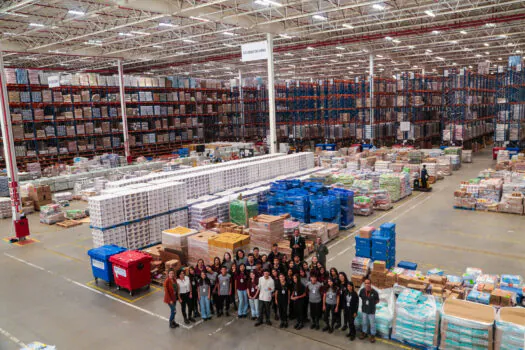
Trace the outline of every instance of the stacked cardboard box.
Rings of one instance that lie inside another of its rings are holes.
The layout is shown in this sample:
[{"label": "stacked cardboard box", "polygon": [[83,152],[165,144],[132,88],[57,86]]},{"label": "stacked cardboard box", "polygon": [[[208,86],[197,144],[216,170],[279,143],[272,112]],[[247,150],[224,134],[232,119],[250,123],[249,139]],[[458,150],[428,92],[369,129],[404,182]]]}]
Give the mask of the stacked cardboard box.
[{"label": "stacked cardboard box", "polygon": [[284,235],[284,218],[280,216],[263,215],[259,215],[249,220],[250,236],[251,243],[263,250],[269,251],[274,243],[280,242]]},{"label": "stacked cardboard box", "polygon": [[448,298],[444,303],[443,307],[441,327],[441,344],[440,348],[452,349],[469,348],[469,349],[480,348],[491,350],[494,348],[493,335],[493,330],[495,318],[495,309],[491,306],[483,305],[466,301]]},{"label": "stacked cardboard box", "polygon": [[292,251],[290,247],[290,242],[287,240],[279,240],[281,241],[277,242],[278,246],[278,252],[282,253],[280,254],[284,254],[288,257],[291,257]]},{"label": "stacked cardboard box", "polygon": [[209,241],[214,239],[219,235],[215,232],[211,231],[203,231],[188,237],[188,264],[195,265],[199,259],[203,259],[205,264],[212,263],[209,260]]},{"label": "stacked cardboard box", "polygon": [[490,302],[489,300],[490,305],[492,305],[506,307],[512,306],[513,294],[511,291],[508,291],[497,288],[492,291],[490,295]]},{"label": "stacked cardboard box", "polygon": [[372,285],[380,289],[382,289],[386,288],[386,276],[388,272],[386,268],[386,263],[383,261],[378,260],[373,262],[373,266],[372,271],[370,275],[370,278]]},{"label": "stacked cardboard box", "polygon": [[525,308],[503,307],[499,311],[496,323],[495,340],[494,347],[496,350],[505,349],[523,349],[525,336]]},{"label": "stacked cardboard box", "polygon": [[52,198],[51,189],[49,185],[39,185],[41,186],[36,186],[32,188],[28,191],[28,195],[30,199],[34,201],[34,207],[36,211],[40,211],[40,208],[45,205],[52,203]]},{"label": "stacked cardboard box", "polygon": [[186,261],[188,254],[188,238],[198,233],[198,231],[194,230],[184,227],[179,226],[171,229],[165,230],[162,233],[162,245],[166,248],[172,249],[172,250],[177,252],[181,256],[183,261]]},{"label": "stacked cardboard box", "polygon": [[233,257],[235,253],[238,249],[246,249],[250,243],[250,236],[233,233],[225,232],[209,240],[208,239],[209,255],[209,261],[213,261],[213,257],[218,257],[222,258],[226,252],[230,253]]},{"label": "stacked cardboard box", "polygon": [[300,233],[307,238],[315,242],[318,236],[321,238],[322,243],[326,243],[329,239],[328,236],[328,232],[327,228],[326,223],[320,222],[315,222],[317,223],[307,224],[300,226]]}]

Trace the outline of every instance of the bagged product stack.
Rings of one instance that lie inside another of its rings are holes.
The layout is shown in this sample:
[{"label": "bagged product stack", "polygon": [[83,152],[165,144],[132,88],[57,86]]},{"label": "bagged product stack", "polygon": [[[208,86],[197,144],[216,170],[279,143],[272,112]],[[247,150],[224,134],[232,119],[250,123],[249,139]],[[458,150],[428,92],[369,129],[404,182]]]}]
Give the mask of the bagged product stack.
[{"label": "bagged product stack", "polygon": [[524,212],[524,195],[519,192],[514,192],[510,194],[504,194],[501,200],[498,205],[498,211],[500,212],[518,214],[522,215]]},{"label": "bagged product stack", "polygon": [[520,308],[502,307],[497,314],[494,347],[495,350],[523,350],[525,346],[524,342],[525,336],[525,308]]},{"label": "bagged product stack", "polygon": [[462,153],[461,157],[461,161],[464,163],[472,163],[472,150],[463,150]]},{"label": "bagged product stack", "polygon": [[196,265],[199,259],[203,259],[206,265],[210,263],[209,258],[209,242],[219,235],[215,232],[209,231],[203,231],[189,237],[188,238],[188,264],[193,266]]},{"label": "bagged product stack", "polygon": [[284,235],[284,218],[279,216],[259,215],[249,219],[250,235],[250,240],[253,245],[258,247],[263,250],[270,251],[274,243],[281,241]]},{"label": "bagged product stack", "polygon": [[49,225],[66,220],[64,214],[61,210],[61,206],[57,204],[49,204],[51,205],[46,205],[41,207],[40,210],[40,222]]},{"label": "bagged product stack", "polygon": [[440,156],[438,159],[438,166],[437,171],[443,175],[444,176],[448,176],[452,175],[452,166],[450,158],[445,156]]},{"label": "bagged product stack", "polygon": [[183,261],[188,257],[188,238],[198,233],[198,231],[194,230],[184,227],[179,226],[174,228],[162,231],[162,245],[165,247],[177,252],[179,254]]},{"label": "bagged product stack", "polygon": [[248,226],[249,222],[249,219],[257,215],[258,213],[258,204],[256,200],[235,200],[230,203],[230,221],[239,225],[244,226]]},{"label": "bagged product stack", "polygon": [[356,276],[356,279],[360,280],[360,281],[359,285],[356,285],[356,288],[361,285],[365,277],[369,274],[372,263],[371,259],[363,257],[359,257],[357,256],[352,259],[351,266],[352,276],[352,280],[354,280],[354,276]]},{"label": "bagged product stack", "polygon": [[439,333],[439,322],[440,314],[434,297],[430,295],[426,295],[421,292],[407,288],[402,291],[397,300],[396,305],[396,319],[394,323],[392,334],[392,339],[411,345],[428,349],[437,349]]},{"label": "bagged product stack", "polygon": [[373,202],[371,198],[366,196],[358,196],[354,198],[354,213],[355,215],[366,216],[372,215],[374,211],[373,206]]},{"label": "bagged product stack", "polygon": [[493,307],[456,299],[447,298],[443,305],[442,313],[440,349],[493,349],[493,330],[496,313]]},{"label": "bagged product stack", "polygon": [[[375,316],[377,336],[382,338],[389,339],[393,323],[395,311],[395,298],[393,290],[391,289],[380,290],[376,289],[379,295],[380,301],[376,306],[376,312]],[[361,307],[359,307],[359,311],[357,317],[355,321],[355,325],[357,329],[361,329],[362,322],[362,318]],[[361,305],[361,299],[360,302]]]},{"label": "bagged product stack", "polygon": [[388,171],[391,163],[390,161],[376,161],[375,166],[375,171],[381,172],[384,171]]},{"label": "bagged product stack", "polygon": [[11,202],[10,198],[0,198],[0,219],[8,218],[12,217]]},{"label": "bagged product stack", "polygon": [[354,193],[348,190],[336,188],[328,191],[329,194],[334,196],[339,199],[340,205],[340,222],[341,226],[345,227],[352,226],[354,222],[353,208],[354,206]]},{"label": "bagged product stack", "polygon": [[390,196],[389,192],[387,190],[381,189],[380,190],[376,190],[372,191],[369,195],[373,202],[373,206],[374,210],[390,210],[393,206]]},{"label": "bagged product stack", "polygon": [[212,262],[214,257],[218,257],[222,258],[226,252],[230,253],[232,257],[233,257],[238,249],[246,250],[246,249],[250,243],[250,236],[234,233],[226,232],[220,234],[212,239],[208,239],[209,255],[209,261]]},{"label": "bagged product stack", "polygon": [[380,189],[386,190],[389,194],[390,198],[392,202],[398,202],[401,198],[401,177],[398,176],[398,174],[382,174],[380,177]]}]

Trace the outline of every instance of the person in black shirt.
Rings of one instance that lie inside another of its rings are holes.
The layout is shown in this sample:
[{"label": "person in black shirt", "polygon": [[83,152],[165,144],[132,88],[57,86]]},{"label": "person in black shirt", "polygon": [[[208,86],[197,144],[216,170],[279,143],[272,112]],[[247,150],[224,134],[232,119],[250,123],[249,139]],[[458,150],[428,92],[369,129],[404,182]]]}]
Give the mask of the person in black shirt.
[{"label": "person in black shirt", "polygon": [[273,264],[275,258],[279,259],[279,263],[282,257],[282,253],[278,252],[278,244],[276,243],[275,242],[272,246],[272,250],[269,254],[268,257],[268,261]]},{"label": "person in black shirt", "polygon": [[427,184],[428,176],[429,178],[428,172],[426,168],[426,165],[423,165],[423,169],[421,171],[421,184],[422,188],[426,189],[427,188]]},{"label": "person in black shirt", "polygon": [[192,286],[192,291],[193,299],[192,297],[193,307],[193,317],[197,318],[200,317],[199,310],[198,311],[199,305],[199,301],[197,297],[198,293],[198,284],[199,278],[196,274],[195,268],[190,266],[189,268],[189,272],[188,277],[190,278],[191,288]]},{"label": "person in black shirt", "polygon": [[[346,273],[341,271],[338,275],[338,284],[340,288],[341,291],[344,292],[349,281],[347,277]],[[340,313],[343,319],[343,323],[342,321],[343,326],[341,329],[343,332],[347,330],[347,326],[348,322],[346,318],[346,314],[344,311],[344,301],[343,298],[341,302]],[[339,322],[340,324],[340,319]]]},{"label": "person in black shirt", "polygon": [[375,320],[376,306],[379,302],[379,296],[376,290],[371,287],[371,281],[367,278],[364,283],[366,287],[360,290],[359,296],[362,302],[362,332],[359,337],[361,340],[366,338],[367,334],[368,323],[370,323],[370,342],[375,343],[376,327]]},{"label": "person in black shirt", "polygon": [[354,321],[357,316],[359,302],[359,298],[356,292],[355,293],[353,282],[349,281],[346,286],[341,296],[341,302],[343,306],[344,320],[345,323],[343,329],[349,328],[349,332],[347,335],[351,341],[355,340],[356,332]]},{"label": "person in black shirt", "polygon": [[302,329],[304,327],[304,323],[306,316],[304,312],[305,308],[304,303],[305,305],[306,299],[306,287],[301,283],[299,275],[293,275],[293,281],[294,285],[291,296],[291,303],[293,303],[293,309],[297,320],[294,328],[298,330]]},{"label": "person in black shirt", "polygon": [[284,274],[280,273],[278,281],[276,284],[275,301],[276,305],[277,304],[279,312],[281,322],[280,324],[280,328],[288,328],[288,307],[290,299],[290,293],[286,279]]},{"label": "person in black shirt", "polygon": [[279,273],[283,273],[287,271],[286,270],[281,263],[279,259],[280,258],[275,257],[272,261],[272,264],[270,269],[276,269]]}]

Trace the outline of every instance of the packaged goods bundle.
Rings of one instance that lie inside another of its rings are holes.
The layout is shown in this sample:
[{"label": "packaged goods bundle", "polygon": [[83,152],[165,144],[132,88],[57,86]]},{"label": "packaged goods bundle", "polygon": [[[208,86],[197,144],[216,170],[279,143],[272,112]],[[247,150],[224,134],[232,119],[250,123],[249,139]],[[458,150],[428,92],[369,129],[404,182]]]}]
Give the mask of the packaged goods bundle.
[{"label": "packaged goods bundle", "polygon": [[40,222],[49,225],[66,220],[64,214],[61,210],[61,206],[57,204],[49,204],[51,205],[46,205],[41,207],[40,210]]},{"label": "packaged goods bundle", "polygon": [[423,156],[423,152],[422,152],[418,150],[410,150],[407,155],[408,157],[409,163],[414,164],[419,164],[422,162]]},{"label": "packaged goods bundle", "polygon": [[391,162],[389,161],[376,161],[375,166],[375,170],[378,171],[382,171],[389,170],[389,169]]},{"label": "packaged goods bundle", "polygon": [[[382,290],[376,289],[379,295],[380,301],[376,306],[376,312],[375,316],[377,336],[382,338],[389,339],[393,323],[395,311],[395,296],[392,288]],[[355,321],[355,325],[357,329],[361,329],[362,323],[362,304],[360,299],[360,304],[358,314]]]},{"label": "packaged goods bundle", "polygon": [[459,208],[471,209],[475,209],[477,204],[477,200],[474,195],[475,194],[469,193],[465,191],[459,190],[454,192],[454,199],[453,206]]},{"label": "packaged goods bundle", "polygon": [[0,198],[0,219],[12,217],[11,202],[10,198]]},{"label": "packaged goods bundle", "polygon": [[495,318],[495,311],[493,307],[456,299],[447,298],[443,305],[442,312],[440,349],[493,349],[493,330]]},{"label": "packaged goods bundle", "polygon": [[209,264],[209,241],[214,239],[218,235],[216,232],[208,231],[203,231],[189,237],[188,238],[188,265],[196,265],[199,259],[204,259],[205,264]]},{"label": "packaged goods bundle", "polygon": [[179,226],[174,228],[162,231],[162,245],[165,247],[177,252],[184,261],[188,256],[188,238],[198,233],[198,231],[184,227]]},{"label": "packaged goods bundle", "polygon": [[334,175],[333,178],[334,183],[339,184],[341,184],[343,187],[348,189],[352,187],[354,180],[355,180],[353,175],[347,174],[337,174],[339,175]]},{"label": "packaged goods bundle", "polygon": [[367,216],[368,216],[374,213],[373,206],[373,202],[371,198],[370,197],[362,196],[358,196],[354,198],[354,215]]},{"label": "packaged goods bundle", "polygon": [[499,163],[508,162],[510,159],[510,155],[509,151],[505,150],[499,150],[497,156],[497,163]]},{"label": "packaged goods bundle", "polygon": [[293,234],[294,230],[300,226],[300,221],[286,220],[284,222],[284,231],[285,235],[289,236]]},{"label": "packaged goods bundle", "polygon": [[487,199],[480,198],[476,199],[476,210],[483,211],[492,211],[497,212],[498,210],[498,202],[493,201],[488,199]]},{"label": "packaged goods bundle", "polygon": [[61,201],[69,201],[73,199],[73,194],[70,192],[61,192],[59,193],[55,193],[54,195],[54,199],[56,203],[60,202]]},{"label": "packaged goods bundle", "polygon": [[485,199],[489,200],[493,202],[499,202],[501,198],[503,183],[502,179],[493,178],[491,179],[485,179],[480,182],[479,189],[479,193],[478,198]]},{"label": "packaged goods bundle", "polygon": [[462,152],[461,159],[463,163],[472,163],[472,150],[463,150]]},{"label": "packaged goods bundle", "polygon": [[209,261],[213,261],[214,257],[223,257],[226,252],[230,253],[232,257],[235,256],[236,251],[240,249],[245,250],[249,247],[250,241],[250,236],[234,233],[226,232],[220,234],[212,239],[208,240],[209,256]]},{"label": "packaged goods bundle", "polygon": [[499,311],[496,317],[496,325],[494,347],[495,350],[523,350],[525,347],[524,341],[525,337],[525,309],[521,308],[503,307]]},{"label": "packaged goods bundle", "polygon": [[421,165],[421,169],[424,166],[426,166],[427,172],[429,176],[433,176],[436,177],[437,175],[438,166],[437,163],[424,163]]},{"label": "packaged goods bundle", "polygon": [[389,168],[393,171],[393,172],[398,173],[402,171],[404,167],[407,163],[392,163]]},{"label": "packaged goods bundle", "polygon": [[307,224],[300,226],[300,231],[301,235],[305,236],[306,238],[315,242],[318,237],[322,238],[321,239],[322,243],[329,242],[328,231],[326,224],[321,222],[317,222],[315,223]]},{"label": "packaged goods bundle", "polygon": [[370,193],[369,192],[369,196],[373,201],[373,208],[376,210],[390,210],[393,206],[390,196],[389,192],[386,190],[382,189],[380,190],[375,190]]},{"label": "packaged goods bundle", "polygon": [[310,196],[310,221],[321,221],[337,223],[339,224],[341,215],[341,206],[340,201],[337,196],[331,195],[326,195],[322,196]]},{"label": "packaged goods bundle", "polygon": [[380,189],[387,191],[393,203],[401,199],[401,184],[402,178],[395,173],[393,174],[382,174],[380,177]]},{"label": "packaged goods bundle", "polygon": [[357,256],[352,259],[351,263],[351,267],[352,275],[366,276],[369,274],[371,265],[372,265],[372,260],[368,258],[364,257],[359,257]]},{"label": "packaged goods bundle", "polygon": [[524,213],[524,195],[518,191],[510,194],[503,194],[501,201],[497,206],[498,207],[497,211],[507,213],[520,214],[520,215]]},{"label": "packaged goods bundle", "polygon": [[440,314],[434,296],[424,294],[420,291],[406,288],[399,295],[396,304],[396,319],[393,326],[392,335],[392,339],[411,345],[426,349],[437,349],[439,333],[439,324]]},{"label": "packaged goods bundle", "polygon": [[249,220],[252,217],[256,216],[258,213],[258,204],[256,200],[235,200],[230,203],[230,218],[231,222],[235,223],[242,226],[248,226]]},{"label": "packaged goods bundle", "polygon": [[280,216],[263,215],[259,215],[249,219],[250,235],[250,241],[256,246],[263,250],[269,251],[274,243],[280,242],[284,235],[284,218]]},{"label": "packaged goods bundle", "polygon": [[66,210],[65,215],[67,219],[76,220],[81,219],[87,216],[85,210],[75,209],[71,210]]},{"label": "packaged goods bundle", "polygon": [[355,193],[361,195],[365,195],[371,191],[373,190],[373,184],[372,180],[355,180],[352,186],[351,190]]},{"label": "packaged goods bundle", "polygon": [[466,299],[467,301],[474,302],[486,305],[489,305],[491,294],[490,293],[482,292],[481,292],[475,289],[471,290]]}]

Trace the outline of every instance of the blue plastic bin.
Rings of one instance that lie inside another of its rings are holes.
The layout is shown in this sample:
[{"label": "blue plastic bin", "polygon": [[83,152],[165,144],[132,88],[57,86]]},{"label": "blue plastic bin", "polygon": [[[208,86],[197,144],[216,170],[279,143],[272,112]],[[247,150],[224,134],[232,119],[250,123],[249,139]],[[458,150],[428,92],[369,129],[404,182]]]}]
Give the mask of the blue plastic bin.
[{"label": "blue plastic bin", "polygon": [[511,156],[516,155],[520,152],[520,148],[511,147],[507,147],[506,150],[509,151],[509,155]]},{"label": "blue plastic bin", "polygon": [[417,270],[417,263],[410,262],[404,261],[400,261],[397,266],[401,268],[402,268],[410,270]]},{"label": "blue plastic bin", "polygon": [[356,256],[361,257],[367,258],[371,258],[371,249],[368,247],[360,247],[356,246]]},{"label": "blue plastic bin", "polygon": [[97,284],[99,279],[103,280],[110,284],[114,283],[114,277],[113,272],[112,265],[109,259],[112,256],[123,252],[128,249],[114,245],[106,245],[98,248],[91,249],[87,252],[91,259],[91,263],[93,275]]},{"label": "blue plastic bin", "polygon": [[325,148],[324,149],[328,151],[335,151],[336,149],[336,144],[325,144]]}]

